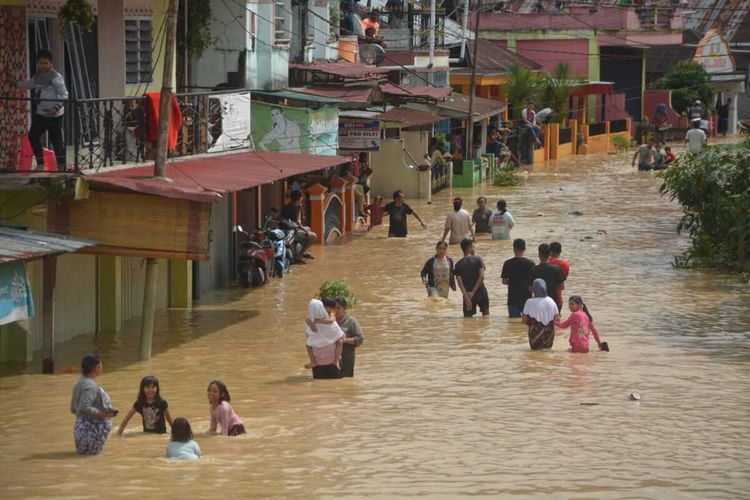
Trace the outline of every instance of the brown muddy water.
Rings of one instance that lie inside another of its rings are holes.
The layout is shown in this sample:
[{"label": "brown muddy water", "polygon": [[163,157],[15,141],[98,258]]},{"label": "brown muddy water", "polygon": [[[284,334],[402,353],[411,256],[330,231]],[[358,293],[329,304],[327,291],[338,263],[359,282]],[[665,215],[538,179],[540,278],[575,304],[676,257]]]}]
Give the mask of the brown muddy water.
[{"label": "brown muddy water", "polygon": [[[463,189],[437,194],[432,205],[412,203],[430,226],[424,231],[411,218],[409,239],[386,239],[384,227],[314,251],[315,261],[258,290],[224,289],[204,299],[192,311],[172,310],[159,314],[153,360],[137,363],[137,320],[115,336],[83,336],[59,347],[59,366],[78,364],[81,354],[98,346],[103,354],[104,374],[98,379],[121,412],[115,427],[135,399],[141,376],[156,374],[173,416],[188,417],[205,456],[195,463],[173,462],[162,458],[168,437],[142,434],[140,417],[133,418],[124,437],[111,436],[101,457],[75,457],[69,399],[77,375],[11,375],[0,378],[0,476],[3,498],[209,498],[218,496],[311,497],[428,495],[438,497],[466,495],[597,498],[746,498],[750,489],[750,294],[734,276],[672,268],[673,255],[686,248],[687,240],[674,233],[681,209],[657,194],[659,182],[651,173],[634,173],[626,156],[603,155],[568,159],[534,172],[520,187]],[[525,238],[533,254],[538,243],[559,240],[572,267],[565,294],[582,294],[612,352],[574,355],[567,352],[567,337],[559,332],[552,352],[529,352],[524,326],[506,317],[506,290],[500,281],[501,262],[512,256],[510,242],[478,241],[477,248],[488,266],[491,317],[463,320],[457,293],[446,301],[427,299],[418,274],[442,233],[442,222],[456,193],[471,205],[478,194],[505,198],[517,223],[511,236]],[[303,326],[306,304],[324,279],[346,278],[360,301],[352,312],[362,324],[367,339],[357,354],[356,379],[314,382],[306,371]],[[244,419],[248,435],[231,438],[203,435],[210,424],[205,386],[216,377],[227,383],[235,410]],[[643,396],[639,403],[627,399],[634,390]]]}]

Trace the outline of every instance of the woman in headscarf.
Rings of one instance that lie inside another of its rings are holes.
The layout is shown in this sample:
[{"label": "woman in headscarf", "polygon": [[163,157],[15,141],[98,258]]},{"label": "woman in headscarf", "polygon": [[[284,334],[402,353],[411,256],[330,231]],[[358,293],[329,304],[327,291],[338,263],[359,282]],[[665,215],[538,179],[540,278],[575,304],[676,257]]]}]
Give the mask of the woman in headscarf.
[{"label": "woman in headscarf", "polygon": [[95,382],[95,378],[102,373],[102,364],[97,355],[87,354],[82,358],[81,365],[82,376],[74,387],[71,400],[71,411],[76,417],[74,428],[74,436],[77,455],[97,455],[101,453],[112,427],[112,418],[117,415],[118,411],[112,408],[110,398],[103,388]]},{"label": "woman in headscarf", "polygon": [[532,284],[533,298],[527,300],[524,306],[522,320],[524,324],[528,325],[528,337],[531,350],[551,349],[554,341],[555,327],[554,321],[559,320],[558,308],[554,300],[547,295],[546,285],[544,279],[535,279]]},{"label": "woman in headscarf", "polygon": [[341,378],[339,363],[341,358],[344,333],[333,316],[336,304],[333,299],[323,299],[323,301],[312,299],[308,306],[308,317],[306,321],[305,331],[307,335],[306,345],[310,363],[304,366],[312,369],[314,378],[318,379],[325,378]]}]

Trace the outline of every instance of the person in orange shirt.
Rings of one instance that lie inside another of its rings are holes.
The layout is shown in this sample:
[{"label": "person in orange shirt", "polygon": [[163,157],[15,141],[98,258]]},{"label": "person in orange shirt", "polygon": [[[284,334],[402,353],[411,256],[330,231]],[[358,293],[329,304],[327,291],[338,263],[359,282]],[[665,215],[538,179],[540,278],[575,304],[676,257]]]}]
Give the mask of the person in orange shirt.
[{"label": "person in orange shirt", "polygon": [[380,22],[379,20],[380,14],[379,10],[376,9],[368,13],[368,17],[363,21],[363,25],[366,32],[369,28],[373,28],[374,32],[372,36],[374,38],[378,37],[379,33],[380,26]]},{"label": "person in orange shirt", "polygon": [[[552,242],[550,245],[550,258],[548,262],[559,266],[562,271],[564,279],[567,280],[570,268],[570,264],[568,260],[562,259],[560,257],[562,250],[561,243],[557,242]],[[559,310],[561,310],[563,303],[563,299],[562,292],[564,288],[564,282],[557,290],[554,298]]]}]

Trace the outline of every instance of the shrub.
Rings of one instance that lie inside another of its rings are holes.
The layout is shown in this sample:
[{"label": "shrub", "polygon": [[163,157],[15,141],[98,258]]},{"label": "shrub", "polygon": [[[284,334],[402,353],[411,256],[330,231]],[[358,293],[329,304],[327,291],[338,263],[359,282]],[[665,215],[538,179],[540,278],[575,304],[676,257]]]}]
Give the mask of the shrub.
[{"label": "shrub", "polygon": [[320,287],[319,292],[319,299],[330,298],[332,299],[340,296],[345,298],[350,306],[356,304],[356,299],[349,287],[346,281],[342,279],[332,280],[324,282]]}]

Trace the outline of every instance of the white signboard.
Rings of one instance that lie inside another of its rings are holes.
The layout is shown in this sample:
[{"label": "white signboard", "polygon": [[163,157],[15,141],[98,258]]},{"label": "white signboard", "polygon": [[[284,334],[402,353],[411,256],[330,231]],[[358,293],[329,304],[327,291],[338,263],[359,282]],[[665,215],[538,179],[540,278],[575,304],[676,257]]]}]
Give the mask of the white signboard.
[{"label": "white signboard", "polygon": [[360,152],[375,152],[379,151],[380,141],[380,122],[377,120],[359,120],[347,118],[341,118],[339,121],[339,151]]},{"label": "white signboard", "polygon": [[251,121],[251,97],[250,92],[241,92],[239,93],[218,94],[209,96],[209,118],[207,130],[208,134],[207,140],[208,152],[217,152],[250,147]]},{"label": "white signboard", "polygon": [[730,73],[735,71],[735,63],[729,45],[718,30],[709,30],[699,43],[694,58],[697,62],[703,66],[707,73]]}]

